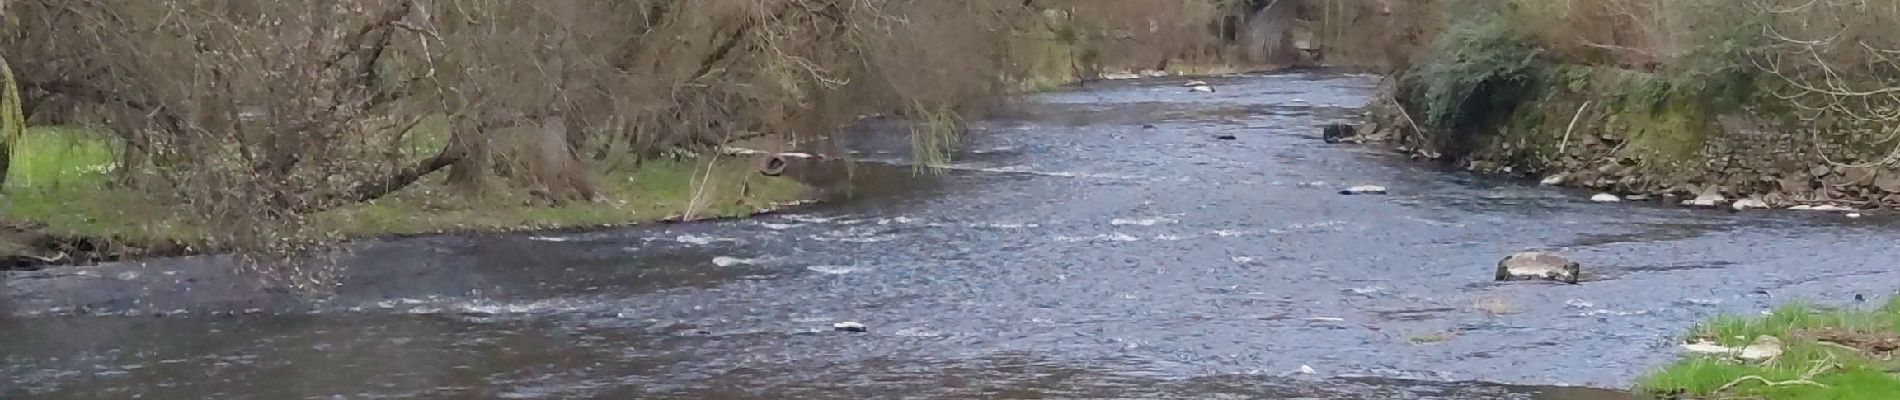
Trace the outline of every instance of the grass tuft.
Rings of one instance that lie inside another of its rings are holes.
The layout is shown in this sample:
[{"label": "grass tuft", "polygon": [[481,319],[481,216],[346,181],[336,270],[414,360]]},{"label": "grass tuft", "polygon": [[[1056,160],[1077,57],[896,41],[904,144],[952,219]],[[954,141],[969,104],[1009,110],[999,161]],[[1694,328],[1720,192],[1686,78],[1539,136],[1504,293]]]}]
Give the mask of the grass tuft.
[{"label": "grass tuft", "polygon": [[1747,362],[1729,359],[1722,355],[1688,355],[1682,360],[1647,375],[1639,380],[1638,389],[1649,394],[1695,399],[1746,398],[1800,400],[1860,400],[1893,399],[1900,391],[1900,379],[1889,372],[1900,366],[1892,360],[1893,350],[1888,345],[1900,340],[1900,298],[1877,309],[1860,311],[1850,310],[1826,310],[1803,304],[1786,305],[1760,317],[1718,316],[1697,326],[1689,339],[1711,341],[1730,347],[1743,347],[1760,335],[1781,338],[1785,346],[1781,355],[1764,362]]}]

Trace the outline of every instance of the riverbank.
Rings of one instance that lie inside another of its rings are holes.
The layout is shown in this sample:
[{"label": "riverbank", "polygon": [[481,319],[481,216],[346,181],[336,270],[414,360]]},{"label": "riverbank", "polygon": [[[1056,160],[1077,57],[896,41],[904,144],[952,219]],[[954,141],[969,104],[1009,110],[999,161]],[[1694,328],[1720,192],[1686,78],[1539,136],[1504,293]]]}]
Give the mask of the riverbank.
[{"label": "riverbank", "polygon": [[[315,213],[291,239],[346,240],[443,233],[557,230],[631,225],[677,219],[721,218],[750,215],[813,199],[813,189],[787,176],[764,176],[750,157],[701,155],[608,168],[590,167],[598,192],[598,200],[549,203],[525,193],[499,191],[478,196],[446,195],[453,190],[439,179],[425,180],[379,199]],[[26,134],[16,154],[14,174],[0,200],[0,256],[10,268],[28,268],[51,264],[80,264],[112,260],[197,254],[227,250],[173,197],[129,188],[115,183],[114,144],[89,130],[65,127],[38,127]]]},{"label": "riverbank", "polygon": [[1785,306],[1760,317],[1720,316],[1697,326],[1687,340],[1692,346],[1708,349],[1644,376],[1637,385],[1641,391],[1658,396],[1689,399],[1756,398],[1781,400],[1814,399],[1888,399],[1900,391],[1900,380],[1890,372],[1900,367],[1893,359],[1895,349],[1900,349],[1900,298],[1872,310],[1825,310],[1799,305]]},{"label": "riverbank", "polygon": [[1805,64],[1770,68],[1791,50],[1760,32],[1794,17],[1743,12],[1736,20],[1718,24],[1692,23],[1663,33],[1682,41],[1642,62],[1629,55],[1605,55],[1569,47],[1591,31],[1555,29],[1551,26],[1625,23],[1606,18],[1556,13],[1550,9],[1497,4],[1447,16],[1446,26],[1427,35],[1421,52],[1386,83],[1360,133],[1368,139],[1389,141],[1416,158],[1441,160],[1473,171],[1512,175],[1633,198],[1678,203],[1702,198],[1701,206],[1761,206],[1786,208],[1827,205],[1860,209],[1900,206],[1900,169],[1895,168],[1891,124],[1875,116],[1887,107],[1884,99],[1855,97],[1865,82],[1848,72],[1828,80],[1829,91],[1818,89]]}]

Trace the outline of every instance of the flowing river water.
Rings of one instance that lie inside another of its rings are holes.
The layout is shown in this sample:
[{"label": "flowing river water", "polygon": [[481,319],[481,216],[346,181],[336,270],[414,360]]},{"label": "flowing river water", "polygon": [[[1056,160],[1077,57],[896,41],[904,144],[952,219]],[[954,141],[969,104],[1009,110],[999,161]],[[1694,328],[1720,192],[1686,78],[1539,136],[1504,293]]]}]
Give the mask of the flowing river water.
[{"label": "flowing river water", "polygon": [[[1031,96],[1011,112],[979,123],[943,174],[912,176],[904,136],[874,129],[852,136],[858,190],[852,199],[752,219],[651,226],[572,234],[445,236],[360,243],[341,256],[342,285],[334,296],[316,302],[262,288],[217,256],[7,273],[0,297],[0,398],[286,399],[473,398],[983,398],[1617,399],[1638,374],[1675,358],[1675,338],[1696,321],[1719,312],[1752,313],[1793,299],[1856,308],[1855,294],[1883,300],[1900,280],[1900,231],[1890,219],[1786,212],[1735,213],[1588,203],[1580,193],[1435,169],[1371,147],[1321,144],[1318,124],[1352,120],[1371,96],[1374,77],[1313,73],[1213,79],[1218,93],[1189,93],[1172,80],[1123,81]],[[1562,251],[1586,265],[1582,285],[1491,282],[1497,259],[1530,248]],[[1388,186],[1388,196],[1341,196],[1337,190],[1357,183]],[[833,322],[861,321],[868,333],[833,332]]]}]

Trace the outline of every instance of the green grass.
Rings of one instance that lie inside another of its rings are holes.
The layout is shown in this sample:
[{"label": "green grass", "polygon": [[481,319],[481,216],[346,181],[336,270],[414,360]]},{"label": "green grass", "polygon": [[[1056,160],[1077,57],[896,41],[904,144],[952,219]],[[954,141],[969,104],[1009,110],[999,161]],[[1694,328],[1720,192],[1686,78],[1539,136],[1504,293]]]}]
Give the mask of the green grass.
[{"label": "green grass", "polygon": [[140,193],[113,189],[112,182],[118,173],[116,161],[119,150],[113,139],[94,130],[77,127],[33,127],[25,133],[15,151],[3,192],[0,192],[0,217],[9,222],[25,222],[45,225],[48,233],[70,237],[109,238],[139,242],[182,242],[201,236],[201,232],[186,221],[177,210]]},{"label": "green grass", "polygon": [[[1802,305],[1785,306],[1761,317],[1718,316],[1697,326],[1690,339],[1711,340],[1728,347],[1742,347],[1762,335],[1777,337],[1784,342],[1784,353],[1766,363],[1753,363],[1726,359],[1719,355],[1693,355],[1641,378],[1638,385],[1639,390],[1652,394],[1697,399],[1734,398],[1780,400],[1878,400],[1900,398],[1900,380],[1891,372],[1900,366],[1889,359],[1892,354],[1876,354],[1868,350],[1817,341],[1817,332],[1825,330],[1843,336],[1873,340],[1900,338],[1900,297],[1877,309],[1866,311],[1822,310]],[[1814,384],[1794,383],[1767,385],[1763,380],[1770,382],[1808,381]]]},{"label": "green grass", "polygon": [[[687,213],[690,204],[695,218],[742,216],[777,202],[798,200],[807,195],[804,185],[789,178],[760,176],[745,158],[720,157],[708,166],[706,157],[676,161],[652,161],[630,170],[593,172],[601,202],[574,202],[551,206],[520,193],[493,194],[474,198],[453,194],[437,175],[376,201],[334,209],[314,215],[308,234],[337,234],[351,238],[466,231],[506,231],[623,225],[657,221]],[[13,158],[12,170],[0,198],[0,222],[40,225],[45,233],[62,237],[95,239],[136,246],[209,243],[212,238],[168,195],[142,192],[115,185],[117,149],[114,139],[85,128],[35,127],[25,135]],[[404,144],[422,150],[440,144],[421,134]]]}]

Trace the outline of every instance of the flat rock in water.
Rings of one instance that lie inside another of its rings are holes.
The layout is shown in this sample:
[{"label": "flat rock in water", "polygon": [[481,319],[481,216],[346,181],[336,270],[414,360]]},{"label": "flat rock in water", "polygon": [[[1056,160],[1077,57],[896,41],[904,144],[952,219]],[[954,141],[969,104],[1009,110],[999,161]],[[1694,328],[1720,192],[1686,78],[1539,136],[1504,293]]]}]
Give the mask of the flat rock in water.
[{"label": "flat rock in water", "polygon": [[1201,85],[1203,86],[1194,86],[1189,88],[1189,92],[1194,93],[1212,93],[1216,91],[1213,87],[1209,86]]},{"label": "flat rock in water", "polygon": [[1354,186],[1341,191],[1340,194],[1345,195],[1383,195],[1388,193],[1387,189],[1383,186],[1369,185],[1362,185],[1358,186]]},{"label": "flat rock in water", "polygon": [[1600,193],[1591,197],[1589,201],[1600,203],[1616,203],[1622,201],[1622,199],[1614,194],[1604,193]]},{"label": "flat rock in water", "polygon": [[1701,199],[1694,199],[1692,200],[1684,200],[1680,202],[1680,205],[1684,207],[1695,208],[1714,208],[1719,204],[1713,200]]},{"label": "flat rock in water", "polygon": [[1830,204],[1826,204],[1822,205],[1817,205],[1807,209],[1809,210],[1816,211],[1833,212],[1854,211],[1855,209],[1848,207]]},{"label": "flat rock in water", "polygon": [[1189,87],[1206,86],[1210,85],[1206,82],[1201,80],[1192,80],[1182,84],[1183,87]]},{"label": "flat rock in water", "polygon": [[1551,280],[1577,285],[1580,275],[1580,264],[1554,253],[1540,252],[1520,252],[1506,257],[1498,263],[1495,280],[1500,281],[1535,280]]},{"label": "flat rock in water", "polygon": [[845,322],[838,322],[833,325],[835,331],[846,332],[867,332],[869,328],[860,323],[847,321]]},{"label": "flat rock in water", "polygon": [[1559,186],[1564,184],[1567,179],[1567,174],[1559,174],[1553,175],[1545,178],[1540,181],[1540,185],[1547,186]]},{"label": "flat rock in water", "polygon": [[1764,209],[1770,208],[1768,204],[1762,200],[1751,198],[1744,199],[1738,200],[1731,205],[1734,210]]}]

